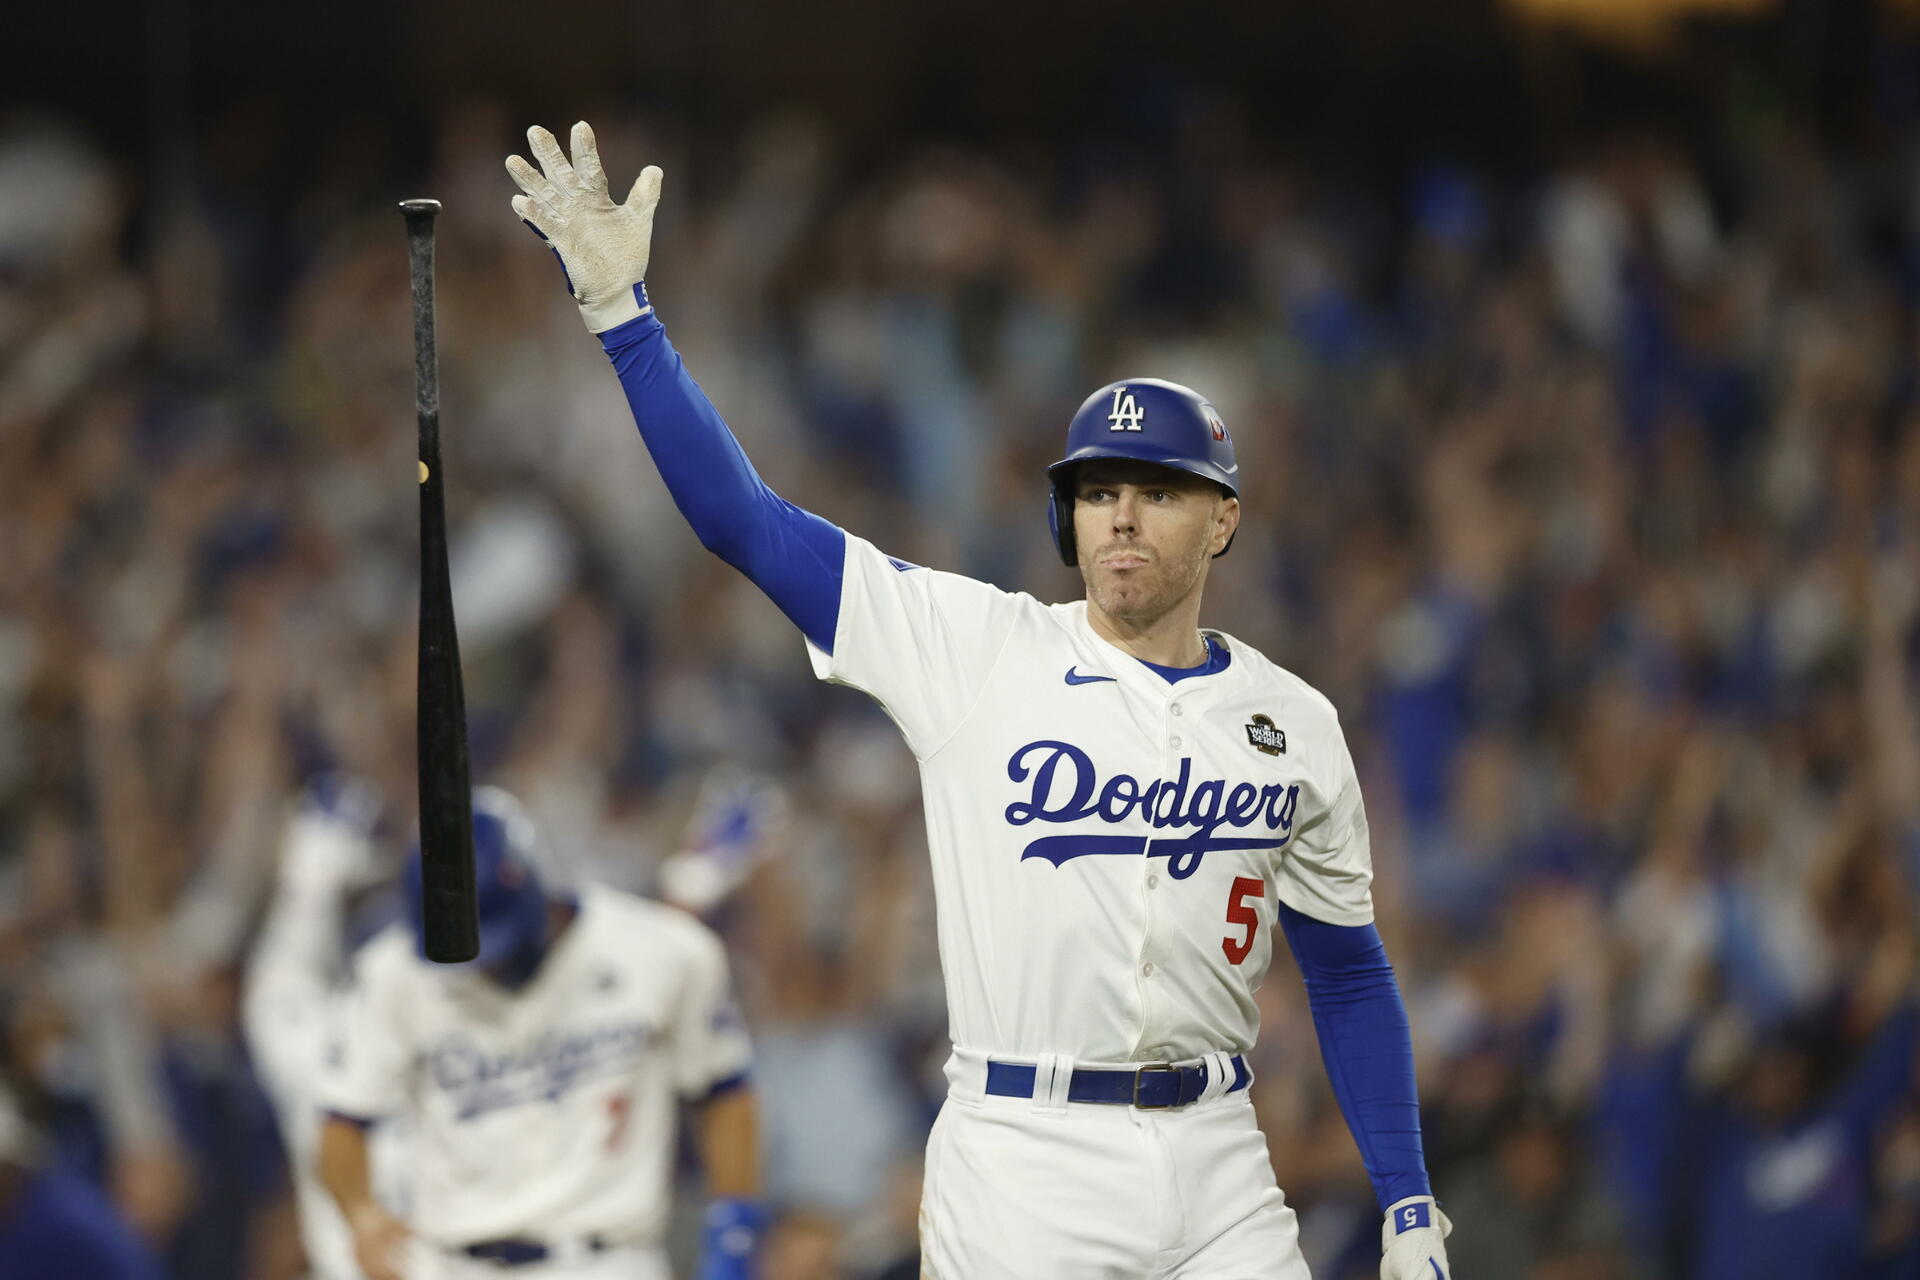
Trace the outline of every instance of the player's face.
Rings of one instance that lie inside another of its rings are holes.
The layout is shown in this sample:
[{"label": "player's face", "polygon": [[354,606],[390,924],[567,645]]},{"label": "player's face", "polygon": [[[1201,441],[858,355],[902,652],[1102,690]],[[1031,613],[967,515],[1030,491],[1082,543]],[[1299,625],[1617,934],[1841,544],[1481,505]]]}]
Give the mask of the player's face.
[{"label": "player's face", "polygon": [[1238,522],[1238,502],[1207,481],[1183,472],[1131,460],[1097,460],[1081,465],[1076,478],[1074,521],[1077,553],[1089,600],[1111,618],[1138,624],[1151,623],[1201,588],[1210,558],[1224,548]]}]

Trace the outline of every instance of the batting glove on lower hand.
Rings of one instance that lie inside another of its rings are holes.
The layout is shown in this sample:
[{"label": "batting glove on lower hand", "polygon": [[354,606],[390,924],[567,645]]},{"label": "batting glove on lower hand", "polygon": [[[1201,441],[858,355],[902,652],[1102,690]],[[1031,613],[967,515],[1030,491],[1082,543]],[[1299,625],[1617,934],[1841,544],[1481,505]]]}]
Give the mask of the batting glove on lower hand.
[{"label": "batting glove on lower hand", "polygon": [[659,200],[663,173],[656,165],[643,168],[623,205],[612,202],[592,129],[581,121],[571,131],[571,162],[551,133],[536,125],[526,134],[539,171],[517,154],[506,159],[506,169],[525,194],[512,198],[513,211],[546,241],[559,259],[588,328],[597,334],[639,317],[647,308],[640,286],[648,264],[654,212]]},{"label": "batting glove on lower hand", "polygon": [[1451,1223],[1431,1196],[1405,1198],[1390,1206],[1386,1213],[1382,1231],[1383,1254],[1380,1272],[1382,1280],[1452,1280],[1443,1240],[1451,1233]]},{"label": "batting glove on lower hand", "polygon": [[758,1257],[769,1216],[764,1206],[755,1201],[740,1197],[721,1197],[711,1201],[705,1214],[702,1255],[697,1280],[752,1280],[759,1275]]}]

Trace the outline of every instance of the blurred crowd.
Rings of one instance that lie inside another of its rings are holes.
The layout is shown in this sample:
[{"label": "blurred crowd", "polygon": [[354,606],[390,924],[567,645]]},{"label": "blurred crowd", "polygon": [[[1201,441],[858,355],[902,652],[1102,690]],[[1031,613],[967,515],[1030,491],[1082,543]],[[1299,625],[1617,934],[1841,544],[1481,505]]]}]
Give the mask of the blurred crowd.
[{"label": "blurred crowd", "polygon": [[[1393,183],[1332,180],[1274,154],[1229,98],[1193,95],[1148,136],[846,154],[807,116],[776,114],[729,138],[617,104],[584,105],[616,180],[654,161],[667,171],[649,290],[674,341],[774,489],[901,556],[1060,600],[1078,592],[1045,537],[1043,472],[1079,399],[1109,378],[1153,374],[1199,387],[1238,439],[1247,521],[1210,594],[1205,622],[1253,643],[1333,698],[1355,749],[1375,833],[1376,905],[1414,1020],[1430,1164],[1462,1277],[1920,1276],[1920,1100],[1914,1031],[1915,896],[1920,873],[1920,154],[1911,138],[1856,154],[1759,115],[1712,168],[1657,132],[1607,135],[1522,178],[1436,163]],[[59,1168],[92,1182],[177,1280],[275,1280],[301,1272],[282,1143],[240,1023],[248,960],[279,880],[284,828],[316,777],[351,777],[382,798],[376,825],[390,881],[412,826],[416,448],[400,195],[438,196],[441,363],[454,560],[475,773],[519,794],[541,824],[557,877],[660,892],[708,915],[727,940],[758,1049],[776,1280],[911,1274],[919,1149],[940,1097],[945,1027],[914,763],[876,707],[811,680],[798,635],[742,580],[702,552],[660,489],[599,346],[581,327],[551,257],[511,215],[501,161],[526,123],[483,101],[446,111],[425,172],[370,126],[284,146],[270,101],[215,121],[185,168],[142,175],[62,119],[13,119],[0,134],[0,1077],[20,1120],[0,1126],[0,1168]],[[1255,1096],[1317,1277],[1374,1275],[1379,1213],[1323,1075],[1299,980],[1283,957],[1265,986]],[[360,937],[397,909],[372,874],[343,925]]]}]

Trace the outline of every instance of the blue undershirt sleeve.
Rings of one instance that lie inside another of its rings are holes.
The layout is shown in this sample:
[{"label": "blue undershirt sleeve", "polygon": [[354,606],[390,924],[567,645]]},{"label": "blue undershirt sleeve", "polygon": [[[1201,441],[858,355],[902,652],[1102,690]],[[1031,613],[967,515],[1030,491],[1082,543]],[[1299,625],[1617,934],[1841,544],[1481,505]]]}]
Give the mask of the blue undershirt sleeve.
[{"label": "blue undershirt sleeve", "polygon": [[821,651],[831,653],[837,624],[845,555],[845,535],[837,526],[780,498],[764,483],[706,395],[686,371],[657,317],[650,311],[599,336],[620,380],[642,437],[673,500],[703,545],[752,580]]},{"label": "blue undershirt sleeve", "polygon": [[1403,1198],[1432,1194],[1424,1160],[1409,1021],[1390,962],[1375,925],[1341,926],[1316,920],[1281,903],[1278,910],[1283,931],[1305,981],[1313,1022],[1332,1089],[1356,1143],[1382,1211]]}]

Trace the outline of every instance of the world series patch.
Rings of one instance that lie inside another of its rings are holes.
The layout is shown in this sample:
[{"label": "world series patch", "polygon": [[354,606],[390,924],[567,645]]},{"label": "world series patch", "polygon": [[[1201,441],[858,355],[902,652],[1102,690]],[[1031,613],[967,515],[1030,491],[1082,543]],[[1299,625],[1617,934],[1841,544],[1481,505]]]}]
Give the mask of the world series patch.
[{"label": "world series patch", "polygon": [[1272,719],[1264,714],[1255,714],[1246,727],[1249,744],[1262,753],[1277,756],[1286,753],[1286,736],[1284,730],[1276,728]]}]

